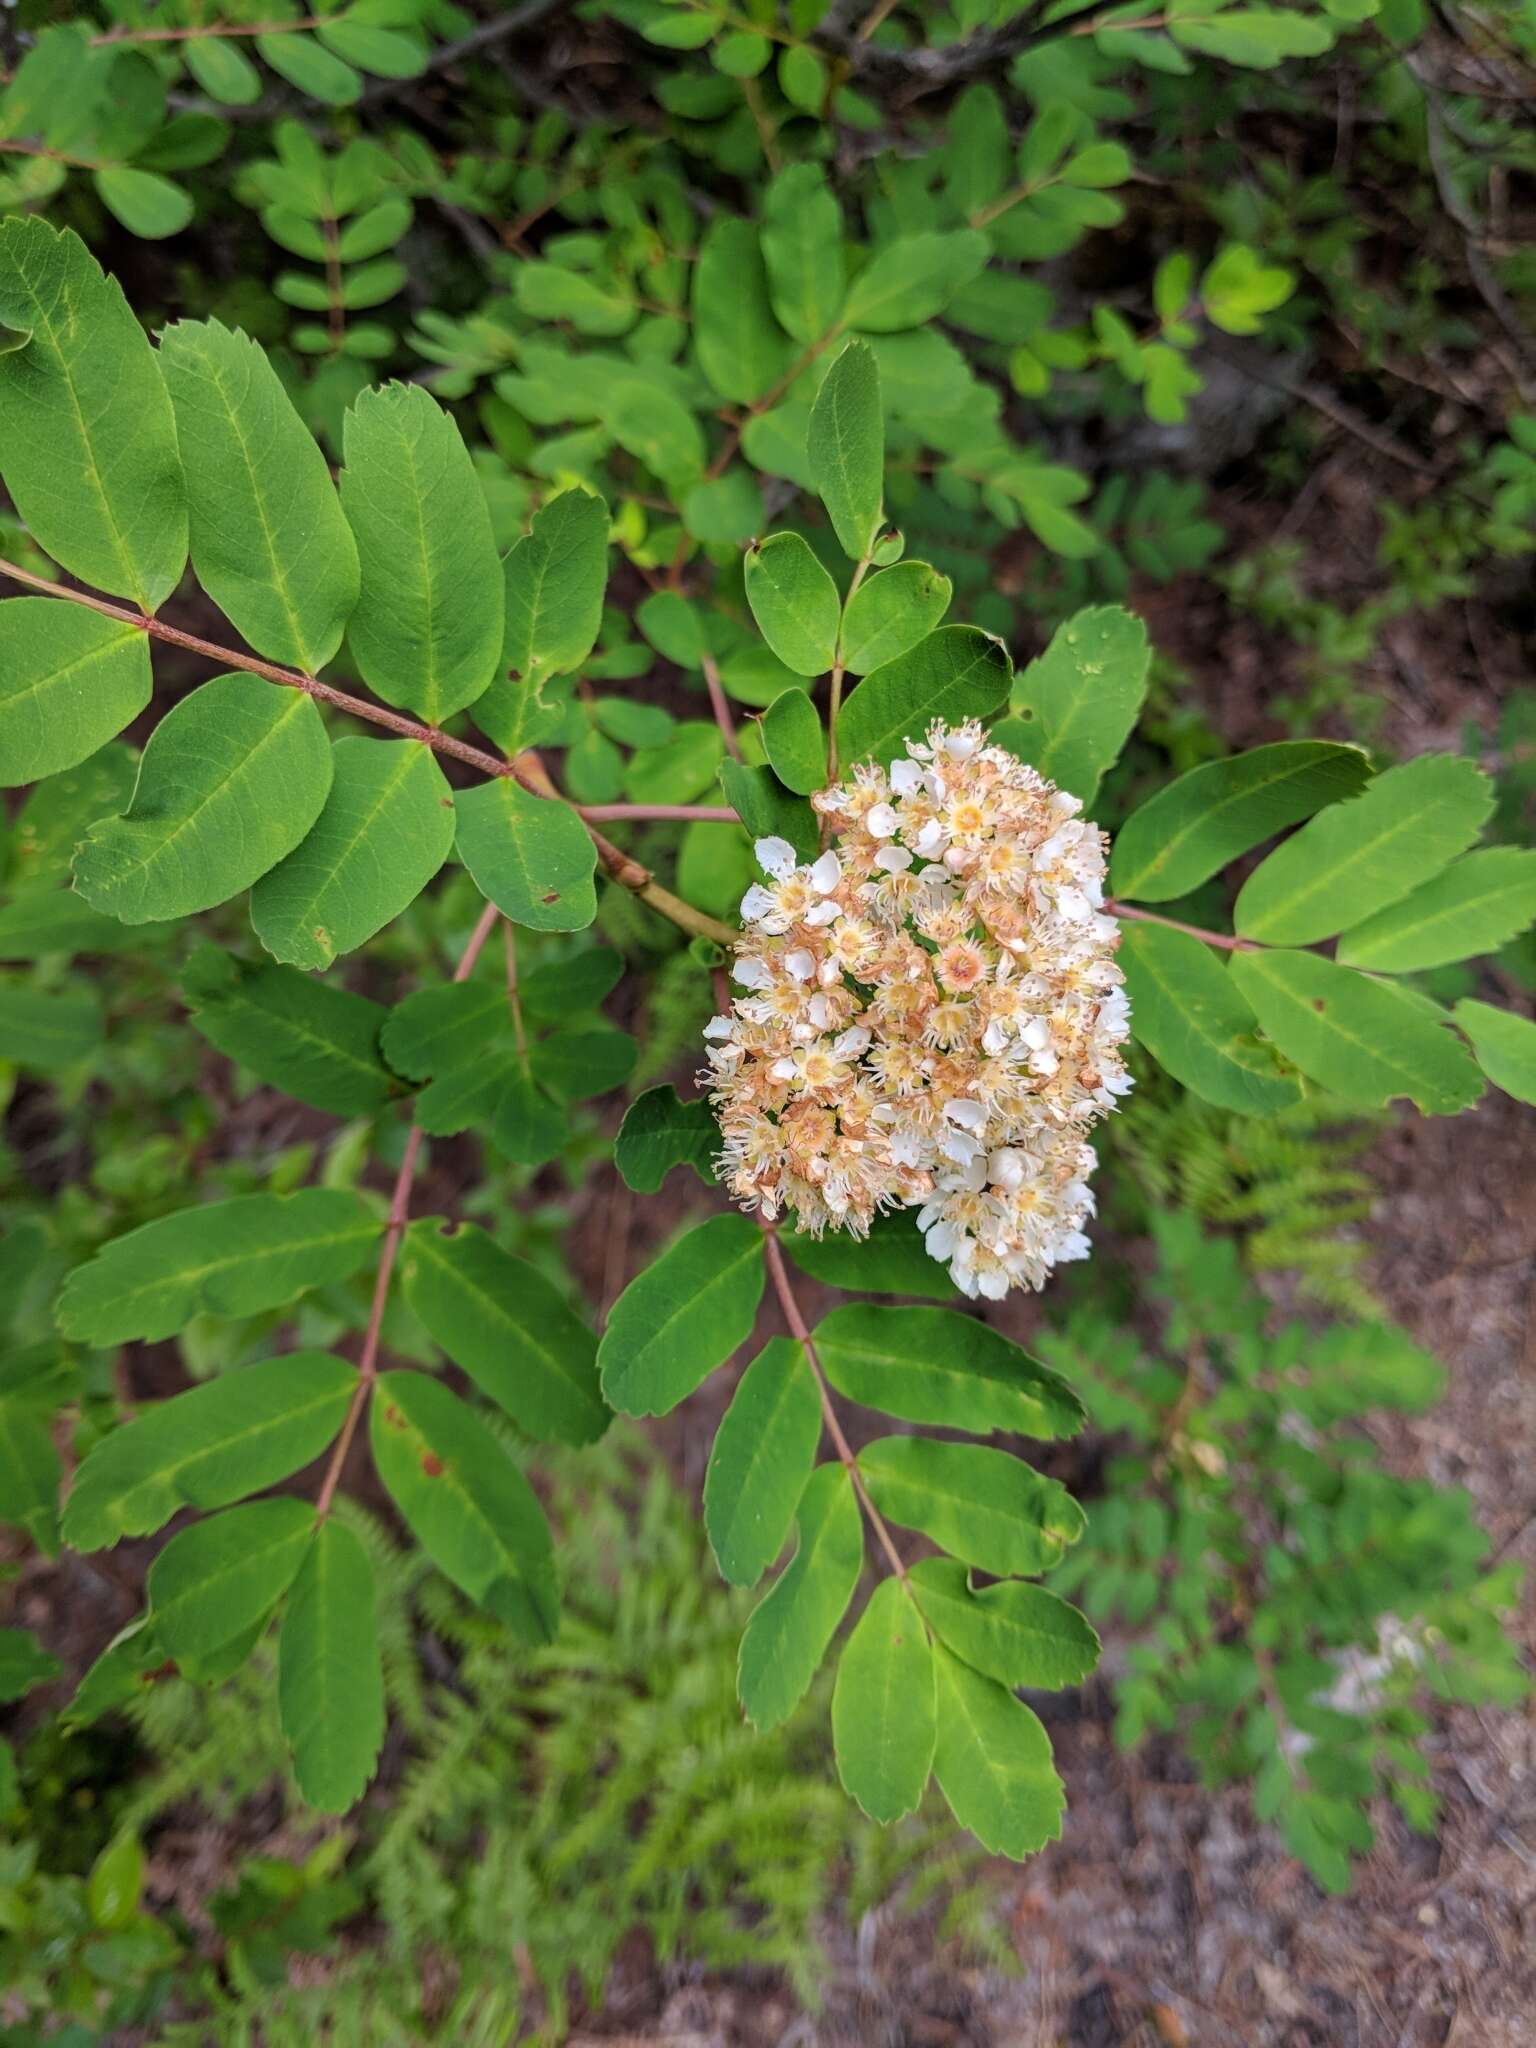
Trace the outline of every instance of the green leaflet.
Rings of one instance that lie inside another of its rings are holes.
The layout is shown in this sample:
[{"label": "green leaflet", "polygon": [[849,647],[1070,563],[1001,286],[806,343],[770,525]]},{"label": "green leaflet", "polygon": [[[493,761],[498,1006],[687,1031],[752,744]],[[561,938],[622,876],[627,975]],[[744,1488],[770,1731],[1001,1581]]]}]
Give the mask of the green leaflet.
[{"label": "green leaflet", "polygon": [[832,1724],[838,1773],[844,1787],[869,1817],[886,1825],[917,1809],[932,1769],[937,1737],[937,1709],[934,1657],[921,1616],[899,1579],[887,1578],[879,1583],[843,1648],[832,1703]]},{"label": "green leaflet", "polygon": [[362,94],[362,80],[356,71],[307,34],[277,33],[255,37],[255,47],[265,62],[304,95],[325,105],[346,106],[355,103]]},{"label": "green leaflet", "polygon": [[72,770],[52,776],[31,791],[16,818],[12,863],[8,878],[12,888],[68,883],[70,866],[77,844],[91,823],[108,812],[125,806],[131,797],[137,769],[137,758],[126,745],[108,745]]},{"label": "green leaflet", "polygon": [[1101,1647],[1097,1634],[1078,1609],[1044,1587],[1010,1579],[974,1590],[965,1566],[952,1558],[924,1558],[911,1567],[909,1574],[917,1604],[941,1641],[967,1665],[1011,1688],[1056,1689],[1081,1683],[1096,1667]]},{"label": "green leaflet", "polygon": [[816,493],[821,498],[844,552],[856,562],[871,555],[883,522],[884,436],[878,370],[873,352],[865,342],[850,342],[833,362],[812,405],[807,435],[807,454]]},{"label": "green leaflet", "polygon": [[227,105],[250,105],[260,98],[262,87],[260,73],[235,42],[220,37],[189,38],[184,45],[182,53],[188,69],[199,86],[212,99]]},{"label": "green leaflet", "polygon": [[[60,1466],[50,1427],[51,1418],[47,1408],[33,1408],[18,1401],[0,1401],[0,1521],[23,1531],[45,1554],[57,1556],[59,1543],[57,1504],[60,1484]],[[0,1700],[8,1696],[0,1682]]]},{"label": "green leaflet", "polygon": [[41,1648],[35,1636],[23,1629],[3,1626],[0,1630],[0,1703],[8,1703],[20,1698],[36,1685],[48,1682],[59,1675],[62,1669],[59,1659]]},{"label": "green leaflet", "polygon": [[341,502],[357,542],[361,576],[360,598],[348,631],[348,645],[364,677],[377,694],[436,727],[477,700],[502,667],[504,579],[484,494],[456,424],[423,387],[394,383],[364,392],[345,417]]},{"label": "green leaflet", "polygon": [[1021,1861],[1060,1836],[1066,1794],[1054,1767],[1049,1737],[1036,1715],[1000,1683],[969,1668],[941,1645],[935,1649],[939,1729],[934,1761],[935,1775],[957,1820],[993,1852]]},{"label": "green leaflet", "polygon": [[70,890],[46,885],[19,889],[0,909],[0,959],[24,961],[44,958],[54,954],[109,953],[137,950],[143,941],[135,931],[91,909]]},{"label": "green leaflet", "polygon": [[815,813],[806,801],[787,792],[767,767],[751,767],[726,757],[719,764],[718,777],[727,801],[737,812],[752,838],[780,836],[792,843],[801,861],[814,861],[820,847]]},{"label": "green leaflet", "polygon": [[831,330],[844,304],[845,274],[840,210],[820,166],[801,162],[777,174],[763,198],[760,243],[773,309],[781,325],[795,341],[807,345],[820,341]]},{"label": "green leaflet", "polygon": [[558,1621],[559,1597],[550,1533],[543,1511],[522,1472],[474,1412],[440,1382],[417,1372],[382,1374],[372,1403],[371,1438],[378,1473],[418,1541],[437,1565],[471,1599],[512,1628],[523,1642],[540,1643],[552,1640]]},{"label": "green leaflet", "polygon": [[693,341],[700,368],[719,397],[740,405],[753,405],[773,388],[790,368],[794,352],[775,320],[758,232],[751,223],[725,213],[716,213],[703,236],[693,274]]},{"label": "green leaflet", "polygon": [[385,1703],[372,1565],[358,1536],[344,1524],[330,1518],[318,1529],[291,1589],[279,1639],[278,1700],[281,1725],[292,1752],[296,1779],[306,1802],[324,1812],[343,1813],[359,1799],[374,1771],[384,1735]]},{"label": "green leaflet", "polygon": [[904,752],[907,739],[922,740],[935,719],[954,725],[970,718],[985,718],[1006,700],[1012,673],[1006,648],[996,639],[973,626],[943,625],[904,654],[869,674],[843,703],[837,719],[838,760],[845,767],[870,759],[885,765]]},{"label": "green leaflet", "polygon": [[0,602],[0,783],[11,787],[40,779],[82,763],[125,727],[150,701],[152,682],[147,637],[140,629],[73,604],[41,598],[15,598]]},{"label": "green leaflet", "polygon": [[1144,624],[1119,606],[1107,606],[1078,613],[1057,630],[1047,648],[1015,679],[1006,744],[1047,778],[1092,806],[1102,774],[1116,761],[1136,722],[1145,696],[1151,656]]},{"label": "green leaflet", "polygon": [[534,518],[530,532],[511,549],[503,562],[505,627],[500,663],[503,674],[477,701],[475,717],[482,730],[510,755],[547,737],[551,707],[544,698],[544,686],[552,676],[579,669],[596,643],[607,576],[609,521],[605,502],[581,490],[568,490],[545,505]]},{"label": "green leaflet", "polygon": [[879,249],[854,280],[848,292],[844,316],[847,326],[866,332],[887,333],[921,326],[936,317],[959,291],[983,270],[991,250],[987,236],[976,230],[963,230],[949,233],[925,232],[900,236]]},{"label": "green leaflet", "polygon": [[149,1567],[147,1586],[150,1622],[166,1652],[174,1658],[200,1658],[258,1628],[297,1575],[316,1528],[313,1504],[284,1496],[241,1505],[192,1524],[174,1536]]},{"label": "green leaflet", "polygon": [[904,562],[868,578],[849,599],[841,628],[841,654],[849,674],[863,676],[908,652],[939,626],[953,596],[951,580],[925,562]]},{"label": "green leaflet", "polygon": [[825,787],[828,779],[826,738],[820,715],[804,690],[794,686],[777,697],[763,715],[761,730],[767,758],[779,780],[797,794],[806,795]]},{"label": "green leaflet", "polygon": [[1083,1427],[1086,1411],[1065,1380],[983,1322],[945,1308],[845,1303],[823,1318],[813,1336],[826,1377],[845,1397],[902,1419],[983,1434],[1001,1430],[1041,1438],[1070,1437]]},{"label": "green leaflet", "polygon": [[1272,853],[1249,878],[1238,895],[1234,916],[1237,931],[1272,945],[1303,945],[1325,938],[1399,900],[1465,850],[1478,835],[1493,805],[1491,780],[1465,757],[1426,755],[1377,775],[1359,796],[1321,812]]},{"label": "green leaflet", "polygon": [[991,1573],[1031,1575],[1054,1567],[1087,1526],[1082,1511],[1058,1481],[1046,1479],[1011,1454],[985,1447],[894,1436],[875,1440],[859,1453],[859,1465],[877,1508],[889,1519],[918,1530],[965,1562]]},{"label": "green leaflet", "polygon": [[187,514],[175,424],[153,351],[115,280],[107,277],[74,232],[60,233],[39,218],[11,215],[0,227],[0,326],[25,339],[0,355],[0,472],[22,518],[38,544],[74,575],[108,593],[131,598],[152,613],[176,585],[187,558]]},{"label": "green leaflet", "polygon": [[387,1012],[378,1004],[285,967],[242,961],[210,945],[193,954],[182,974],[182,988],[197,1028],[220,1052],[301,1101],[338,1116],[368,1115],[400,1090],[378,1051],[379,1031]]},{"label": "green leaflet", "polygon": [[532,795],[510,776],[503,776],[460,793],[456,799],[457,851],[481,892],[515,923],[546,931],[569,931],[585,928],[596,918],[595,847],[578,814],[564,802]]},{"label": "green leaflet", "polygon": [[311,698],[245,673],[217,677],[188,695],[161,720],[146,745],[127,812],[94,825],[75,858],[75,887],[91,906],[130,925],[183,917],[223,902],[248,887],[301,842],[324,804],[333,768],[320,714]]},{"label": "green leaflet", "polygon": [[32,987],[26,980],[0,976],[0,1058],[45,1072],[58,1071],[94,1054],[103,1042],[104,1022],[101,1000],[88,988],[57,994]]},{"label": "green leaflet", "polygon": [[606,1427],[610,1416],[599,1392],[595,1337],[538,1269],[502,1249],[484,1230],[469,1224],[449,1233],[433,1218],[411,1227],[402,1251],[402,1276],[406,1298],[432,1338],[480,1389],[533,1438],[579,1445],[596,1441]]},{"label": "green leaflet", "polygon": [[625,1184],[636,1192],[657,1193],[674,1165],[688,1165],[705,1183],[714,1181],[713,1161],[719,1147],[719,1129],[706,1100],[681,1101],[672,1083],[644,1090],[628,1107],[614,1145],[614,1164]]},{"label": "green leaflet", "polygon": [[619,1088],[633,1069],[639,1048],[634,1036],[603,1025],[587,1029],[573,1029],[551,1034],[535,1042],[528,1061],[533,1077],[557,1099],[567,1102],[578,1101]]},{"label": "green leaflet", "polygon": [[669,1413],[750,1335],[764,1284],[762,1232],[744,1216],[733,1213],[718,1215],[684,1233],[630,1283],[611,1309],[598,1354],[604,1397],[620,1412],[632,1415]]},{"label": "green leaflet", "polygon": [[818,1239],[797,1231],[781,1232],[781,1247],[796,1266],[824,1285],[848,1290],[949,1300],[959,1292],[946,1267],[929,1256],[909,1211],[878,1216],[867,1239],[857,1240],[843,1232],[832,1232]]},{"label": "green leaflet", "polygon": [[150,1407],[97,1443],[78,1470],[63,1515],[65,1540],[82,1552],[104,1548],[127,1536],[151,1535],[182,1508],[219,1509],[284,1480],[322,1453],[339,1429],[359,1379],[355,1366],[323,1352],[303,1351],[237,1368]]},{"label": "green leaflet", "polygon": [[1130,1000],[1132,1033],[1173,1077],[1209,1103],[1246,1115],[1268,1114],[1300,1101],[1303,1091],[1294,1075],[1284,1070],[1273,1048],[1260,1038],[1252,1004],[1205,943],[1187,934],[1146,923],[1126,922],[1119,956]]},{"label": "green leaflet", "polygon": [[334,655],[359,594],[357,553],[322,451],[300,418],[264,352],[249,336],[209,321],[176,323],[161,337],[160,360],[175,408],[177,432],[187,467],[193,563],[201,584],[253,647],[268,658],[314,672]]},{"label": "green leaflet", "polygon": [[1519,1101],[1536,1104],[1536,1022],[1472,999],[1461,999],[1454,1007],[1453,1018],[1471,1040],[1480,1065],[1496,1086]]},{"label": "green leaflet", "polygon": [[832,577],[804,539],[796,533],[775,534],[749,548],[744,561],[745,591],[756,622],[773,653],[796,675],[812,677],[830,670],[836,657],[842,601]]},{"label": "green leaflet", "polygon": [[1115,896],[1146,902],[1169,901],[1187,893],[1254,846],[1327,806],[1358,794],[1370,777],[1370,759],[1361,749],[1325,741],[1281,741],[1191,769],[1151,797],[1133,813],[1115,836],[1109,883]]},{"label": "green leaflet", "polygon": [[439,870],[453,848],[456,800],[430,748],[415,741],[344,737],[331,744],[332,778],[324,804],[309,832],[287,857],[258,880],[251,895],[251,923],[263,946],[277,958],[300,968],[324,969],[339,955],[353,951],[406,909]]},{"label": "green leaflet", "polygon": [[1313,953],[1278,950],[1235,953],[1230,971],[1274,1043],[1303,1073],[1346,1101],[1374,1106],[1405,1095],[1426,1114],[1451,1114],[1471,1105],[1482,1092],[1482,1079],[1464,1046],[1429,1003]]},{"label": "green leaflet", "polygon": [[823,1424],[819,1396],[801,1345],[783,1337],[772,1339],[749,1365],[716,1432],[704,1486],[704,1524],[722,1577],[734,1585],[753,1585],[781,1552],[812,1470]]},{"label": "green leaflet", "polygon": [[1536,850],[1494,846],[1467,853],[1404,897],[1344,932],[1335,954],[1340,962],[1358,968],[1398,973],[1423,970],[1493,952],[1536,921]]},{"label": "green leaflet", "polygon": [[738,1664],[738,1693],[749,1720],[761,1730],[782,1724],[802,1699],[852,1598],[863,1564],[863,1534],[858,1503],[844,1467],[835,1463],[818,1466],[805,1487],[796,1519],[798,1543],[793,1559],[755,1608],[743,1636]]},{"label": "green leaflet", "polygon": [[140,1339],[151,1341],[175,1335],[196,1315],[247,1316],[288,1304],[309,1288],[346,1279],[364,1263],[376,1246],[382,1226],[367,1203],[354,1192],[306,1188],[288,1195],[258,1194],[182,1210],[113,1239],[66,1279],[57,1307],[58,1324],[66,1336],[99,1347]]}]

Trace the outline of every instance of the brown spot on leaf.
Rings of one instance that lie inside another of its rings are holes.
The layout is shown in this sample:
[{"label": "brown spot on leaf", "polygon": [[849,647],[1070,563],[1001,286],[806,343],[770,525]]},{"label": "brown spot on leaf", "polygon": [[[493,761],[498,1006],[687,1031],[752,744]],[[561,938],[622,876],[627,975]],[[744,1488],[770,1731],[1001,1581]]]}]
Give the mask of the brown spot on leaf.
[{"label": "brown spot on leaf", "polygon": [[431,1478],[441,1476],[445,1469],[444,1461],[434,1453],[428,1452],[423,1455],[421,1462],[424,1473]]},{"label": "brown spot on leaf", "polygon": [[402,1413],[394,1403],[386,1403],[384,1410],[384,1420],[387,1426],[398,1429],[405,1427]]},{"label": "brown spot on leaf", "polygon": [[541,900],[543,904],[548,905],[555,904],[559,899],[559,891],[553,891],[544,895]]},{"label": "brown spot on leaf", "polygon": [[1313,999],[1312,1007],[1317,1012],[1321,1013],[1325,1011],[1327,1006],[1325,1000],[1321,998]]}]

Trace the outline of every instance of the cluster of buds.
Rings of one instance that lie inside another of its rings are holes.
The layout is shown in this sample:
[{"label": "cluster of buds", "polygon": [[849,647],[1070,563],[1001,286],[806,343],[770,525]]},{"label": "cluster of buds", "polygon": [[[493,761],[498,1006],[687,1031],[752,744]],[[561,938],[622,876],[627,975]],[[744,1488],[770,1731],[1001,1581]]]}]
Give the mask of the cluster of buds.
[{"label": "cluster of buds", "polygon": [[738,1203],[771,1219],[791,1210],[801,1231],[866,1234],[879,1211],[915,1207],[927,1248],[968,1295],[1000,1298],[1015,1286],[1040,1288],[1058,1263],[1087,1256],[1094,1153],[1085,1132],[1131,1086],[1121,1056],[1128,1020],[1115,919],[1103,914],[1104,834],[1078,816],[1082,803],[995,745],[974,722],[952,729],[938,723],[887,770],[868,763],[812,799],[830,837],[826,852],[802,865],[786,840],[760,839],[755,850],[767,882],[747,890],[733,978],[744,992],[707,1026],[709,1086],[722,1131],[721,1177]]}]

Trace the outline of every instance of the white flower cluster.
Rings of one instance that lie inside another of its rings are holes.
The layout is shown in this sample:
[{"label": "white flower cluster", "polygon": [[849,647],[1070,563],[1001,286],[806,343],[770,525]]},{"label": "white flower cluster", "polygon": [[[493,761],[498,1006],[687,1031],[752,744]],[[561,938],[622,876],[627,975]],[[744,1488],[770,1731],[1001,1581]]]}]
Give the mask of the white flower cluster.
[{"label": "white flower cluster", "polygon": [[1131,1085],[1120,1055],[1129,1022],[1114,919],[1103,913],[1104,834],[1077,816],[1082,804],[985,739],[977,724],[935,726],[887,771],[869,763],[812,800],[832,836],[827,851],[806,865],[781,838],[756,843],[767,883],[748,889],[733,978],[745,992],[708,1025],[708,1082],[724,1139],[718,1170],[737,1201],[772,1218],[789,1208],[803,1231],[842,1229],[863,1237],[879,1210],[916,1207],[927,1248],[967,1294],[999,1298],[1014,1286],[1041,1287],[1056,1264],[1087,1256],[1094,1153],[1084,1133]]}]

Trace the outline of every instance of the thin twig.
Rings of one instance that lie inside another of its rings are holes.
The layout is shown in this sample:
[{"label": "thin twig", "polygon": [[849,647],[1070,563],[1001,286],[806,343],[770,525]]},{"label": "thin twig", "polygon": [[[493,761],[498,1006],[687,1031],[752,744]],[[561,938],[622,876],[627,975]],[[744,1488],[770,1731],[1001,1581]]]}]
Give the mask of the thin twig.
[{"label": "thin twig", "polygon": [[617,802],[615,803],[577,806],[583,818],[595,821],[673,821],[738,822],[738,813],[730,807],[690,804],[643,804]]},{"label": "thin twig", "polygon": [[734,759],[741,760],[741,752],[733,719],[721,680],[719,668],[712,655],[704,651],[701,656],[701,664],[714,718],[727,750]]},{"label": "thin twig", "polygon": [[907,1572],[887,1526],[869,1494],[857,1460],[838,1419],[813,1340],[796,1300],[775,1227],[759,1219],[763,1232],[766,1264],[792,1336],[801,1346],[817,1384],[826,1431],[848,1474],[858,1500],[894,1573],[908,1591]]},{"label": "thin twig", "polygon": [[[359,1380],[337,1438],[316,1500],[316,1517],[323,1520],[330,1509],[352,1441],[378,1376],[377,1363],[384,1315],[400,1242],[409,1221],[410,1201],[424,1133],[413,1119],[392,1193],[367,1324],[358,1363]],[[493,903],[486,903],[452,977],[454,983],[463,983],[472,971],[501,913]]]},{"label": "thin twig", "polygon": [[[833,667],[830,680],[828,720],[829,735],[828,752],[828,784],[836,780],[838,764],[837,726],[846,666],[842,641],[842,624],[840,620]],[[871,556],[865,555],[855,566],[843,607],[844,617],[871,564]]]},{"label": "thin twig", "polygon": [[1111,898],[1106,898],[1102,907],[1106,913],[1120,919],[1155,924],[1181,932],[1216,948],[1233,952],[1266,950],[1262,943],[1246,938],[1216,932],[1126,904]]}]

